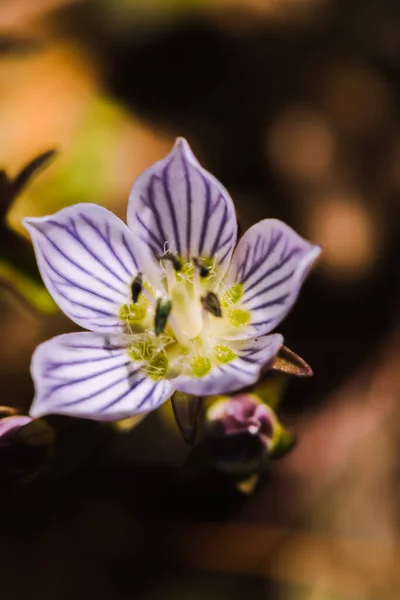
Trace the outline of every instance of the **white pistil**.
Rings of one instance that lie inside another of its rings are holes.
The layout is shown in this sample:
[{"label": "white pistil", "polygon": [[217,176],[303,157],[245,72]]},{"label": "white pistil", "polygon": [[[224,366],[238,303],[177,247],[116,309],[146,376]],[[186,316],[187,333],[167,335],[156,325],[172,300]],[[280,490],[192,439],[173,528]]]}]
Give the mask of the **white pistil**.
[{"label": "white pistil", "polygon": [[208,327],[210,323],[210,313],[203,308],[205,307],[202,307],[202,311],[203,329],[209,328]]},{"label": "white pistil", "polygon": [[143,285],[142,292],[141,292],[143,295],[149,302],[150,305],[154,310],[156,306],[156,299],[154,295],[144,286]]},{"label": "white pistil", "polygon": [[172,313],[169,318],[169,323],[179,344],[183,346],[187,346],[189,339],[185,333],[181,329],[176,318],[175,318]]},{"label": "white pistil", "polygon": [[202,296],[203,292],[203,288],[201,282],[200,273],[198,268],[195,268],[194,273],[193,285],[194,287],[194,297],[200,301],[200,297]]},{"label": "white pistil", "polygon": [[190,297],[185,283],[178,283],[170,291],[170,295],[172,302],[172,314],[180,331],[186,336],[187,340],[197,338],[201,333],[203,326],[201,314],[201,307],[200,302],[195,299]]},{"label": "white pistil", "polygon": [[168,260],[164,261],[160,261],[161,263],[164,262],[164,264],[163,268],[166,275],[167,283],[167,287],[170,292],[176,282],[176,274],[175,276],[176,271],[174,269],[172,262]]}]

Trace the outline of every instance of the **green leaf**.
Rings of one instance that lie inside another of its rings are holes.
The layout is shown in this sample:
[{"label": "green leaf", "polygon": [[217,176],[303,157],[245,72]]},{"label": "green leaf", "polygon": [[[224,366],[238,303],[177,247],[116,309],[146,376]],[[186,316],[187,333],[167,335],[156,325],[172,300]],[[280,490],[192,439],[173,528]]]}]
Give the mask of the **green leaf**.
[{"label": "green leaf", "polygon": [[33,176],[48,163],[55,154],[55,150],[49,150],[39,155],[22,168],[14,179],[9,178],[4,170],[0,171],[0,285],[9,289],[23,301],[27,302],[29,306],[46,313],[55,312],[56,306],[43,284],[40,276],[32,246],[28,241],[9,227],[5,222],[7,213],[16,197],[25,187]]},{"label": "green leaf", "polygon": [[26,165],[17,175],[11,183],[11,190],[13,199],[23,190],[33,175],[46,166],[50,161],[55,156],[56,152],[55,150],[50,150],[43,153],[35,158]]},{"label": "green leaf", "polygon": [[0,171],[0,219],[2,222],[15,199],[24,189],[33,175],[43,168],[54,156],[56,152],[55,150],[50,150],[41,154],[32,160],[24,167],[21,170],[14,179],[11,179],[4,170]]},{"label": "green leaf", "polygon": [[35,257],[32,246],[28,241],[5,225],[0,226],[0,286],[6,287],[16,294],[19,299],[29,304],[29,306],[47,314],[55,313],[58,309],[50,295],[47,291],[41,279],[37,266]]}]

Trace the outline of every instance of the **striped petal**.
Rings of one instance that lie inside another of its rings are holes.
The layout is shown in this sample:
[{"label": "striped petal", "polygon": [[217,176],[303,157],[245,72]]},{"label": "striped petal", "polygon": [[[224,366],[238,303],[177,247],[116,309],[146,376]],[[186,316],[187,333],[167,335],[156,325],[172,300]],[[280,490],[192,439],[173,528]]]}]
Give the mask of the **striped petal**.
[{"label": "striped petal", "polygon": [[257,381],[260,375],[261,368],[271,362],[282,345],[283,339],[279,333],[266,336],[263,336],[256,340],[251,340],[231,342],[230,346],[237,355],[235,359],[228,363],[212,369],[206,376],[202,377],[179,376],[171,381],[175,387],[179,391],[198,396],[203,396],[223,394],[233,392],[253,384]]},{"label": "striped petal", "polygon": [[233,334],[231,338],[240,339],[261,335],[269,332],[282,320],[292,307],[299,293],[302,284],[312,264],[320,253],[320,248],[311,244],[299,236],[289,227],[278,220],[266,219],[251,227],[241,239],[235,252],[225,281],[226,285],[240,284],[236,308],[248,312],[248,322],[238,328],[237,334]]},{"label": "striped petal", "polygon": [[178,254],[184,261],[191,261],[192,257],[215,258],[221,274],[227,269],[236,242],[237,226],[233,203],[226,189],[209,173],[202,168],[192,153],[186,140],[178,138],[170,154],[145,171],[134,183],[129,200],[128,213],[128,226],[150,247],[157,258],[164,253],[167,249]]},{"label": "striped petal", "polygon": [[127,343],[121,338],[112,337],[108,338],[96,333],[81,332],[61,335],[41,344],[34,353],[31,366],[31,372],[35,385],[35,397],[30,413],[34,417],[50,414],[58,414],[104,421],[121,419],[154,410],[169,398],[173,392],[171,384],[167,380],[155,381],[145,376],[139,366],[130,359],[127,353]]},{"label": "striped petal", "polygon": [[147,249],[140,244],[126,225],[111,212],[97,205],[87,203],[68,207],[51,216],[39,218],[24,219],[24,223],[31,235],[41,275],[46,286],[56,302],[66,315],[83,328],[104,333],[122,332],[123,324],[119,317],[120,306],[131,301],[131,284],[138,271],[142,271],[154,278],[154,261],[147,253]]}]

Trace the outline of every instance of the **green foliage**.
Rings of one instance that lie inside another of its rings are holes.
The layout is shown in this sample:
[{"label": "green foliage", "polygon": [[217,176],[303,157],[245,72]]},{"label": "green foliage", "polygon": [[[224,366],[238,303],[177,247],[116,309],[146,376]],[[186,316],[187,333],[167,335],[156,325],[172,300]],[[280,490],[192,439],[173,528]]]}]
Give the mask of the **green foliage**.
[{"label": "green foliage", "polygon": [[41,280],[32,247],[24,238],[12,230],[6,223],[7,214],[16,198],[23,190],[33,176],[52,159],[56,151],[50,150],[36,157],[20,170],[13,180],[4,171],[0,171],[0,282],[4,287],[8,287],[22,299],[36,309],[46,313],[50,313],[56,311],[56,306],[44,286]]}]

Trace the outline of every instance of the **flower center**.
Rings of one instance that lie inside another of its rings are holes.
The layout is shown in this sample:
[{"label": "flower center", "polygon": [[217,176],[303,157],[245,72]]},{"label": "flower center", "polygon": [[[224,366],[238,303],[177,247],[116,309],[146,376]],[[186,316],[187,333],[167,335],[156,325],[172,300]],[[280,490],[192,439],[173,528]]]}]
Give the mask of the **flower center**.
[{"label": "flower center", "polygon": [[159,290],[155,290],[145,279],[145,274],[139,273],[133,280],[131,286],[131,303],[121,306],[119,315],[125,326],[126,333],[131,340],[129,355],[132,360],[140,363],[146,375],[155,380],[185,375],[200,378],[206,376],[214,367],[229,363],[237,356],[229,341],[224,341],[224,334],[247,323],[251,314],[237,306],[243,294],[241,285],[237,284],[227,288],[217,281],[213,260],[202,257],[194,257],[192,262],[184,262],[179,256],[167,252],[159,258],[163,274]]},{"label": "flower center", "polygon": [[175,254],[173,260],[169,254],[167,261],[165,255],[160,258],[160,263],[165,275],[164,281],[166,288],[167,296],[171,299],[172,307],[170,319],[170,325],[177,339],[183,346],[190,347],[192,341],[200,337],[208,322],[207,308],[202,299],[212,292],[211,287],[215,274],[212,261],[208,261],[203,258],[194,258],[192,262],[183,262]]},{"label": "flower center", "polygon": [[171,325],[176,333],[184,343],[196,338],[201,334],[203,327],[202,307],[199,301],[188,287],[192,284],[182,281],[177,281],[170,290],[170,295],[172,302],[173,309],[171,314],[172,318]]}]

